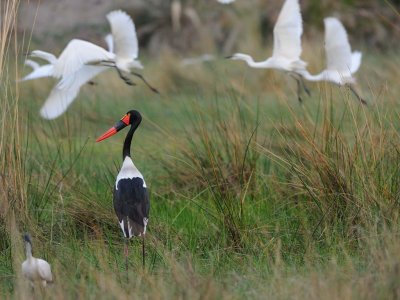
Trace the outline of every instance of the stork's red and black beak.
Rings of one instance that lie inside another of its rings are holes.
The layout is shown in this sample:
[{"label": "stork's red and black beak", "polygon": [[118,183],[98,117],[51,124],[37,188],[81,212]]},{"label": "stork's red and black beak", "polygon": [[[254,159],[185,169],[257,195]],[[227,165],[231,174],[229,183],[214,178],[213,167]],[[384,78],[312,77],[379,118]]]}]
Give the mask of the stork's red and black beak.
[{"label": "stork's red and black beak", "polygon": [[130,114],[128,113],[119,121],[112,127],[102,135],[96,139],[96,142],[99,142],[110,137],[115,134],[119,131],[124,128],[130,124]]}]

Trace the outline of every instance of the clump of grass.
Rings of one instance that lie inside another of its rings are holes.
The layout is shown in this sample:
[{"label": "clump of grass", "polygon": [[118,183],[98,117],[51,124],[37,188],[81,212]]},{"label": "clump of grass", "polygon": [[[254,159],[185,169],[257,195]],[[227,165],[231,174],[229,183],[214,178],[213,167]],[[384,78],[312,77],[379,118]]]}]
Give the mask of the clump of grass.
[{"label": "clump of grass", "polygon": [[333,103],[325,104],[321,121],[294,116],[294,127],[283,126],[277,130],[281,138],[281,147],[273,151],[264,148],[268,155],[286,166],[288,172],[287,185],[291,188],[291,192],[297,195],[293,200],[306,206],[310,216],[313,216],[312,235],[313,239],[318,240],[325,235],[325,242],[333,236],[339,236],[348,240],[350,245],[359,246],[364,233],[375,226],[385,226],[398,223],[399,194],[400,182],[399,170],[400,162],[400,138],[392,114],[387,116],[374,113],[358,106],[344,101],[345,108],[339,113],[333,109]]},{"label": "clump of grass", "polygon": [[[229,109],[222,108],[222,104],[216,104],[214,108],[215,113],[210,114],[198,109],[193,117],[193,125],[190,130],[186,130],[185,142],[180,149],[180,156],[174,159],[168,158],[162,164],[171,182],[175,188],[193,193],[208,192],[215,208],[210,210],[210,217],[216,217],[228,232],[232,243],[236,248],[240,248],[242,244],[242,232],[244,211],[245,207],[244,203],[246,198],[257,193],[257,171],[259,154],[254,150],[254,146],[258,139],[258,131],[259,127],[257,113],[253,114],[247,110],[237,101],[229,103],[225,103]],[[249,123],[250,117],[255,119]]]}]

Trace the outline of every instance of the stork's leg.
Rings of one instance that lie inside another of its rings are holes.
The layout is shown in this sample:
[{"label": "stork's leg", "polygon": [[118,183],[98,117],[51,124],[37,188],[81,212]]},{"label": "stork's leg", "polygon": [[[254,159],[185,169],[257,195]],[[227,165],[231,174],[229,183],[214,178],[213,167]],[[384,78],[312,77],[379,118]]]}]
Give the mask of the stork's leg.
[{"label": "stork's leg", "polygon": [[150,89],[154,92],[158,94],[160,94],[156,88],[152,87],[142,75],[138,73],[134,72],[132,72],[133,75],[141,79],[148,87]]},{"label": "stork's leg", "polygon": [[128,245],[129,247],[128,242],[130,241],[126,238],[125,237],[124,244],[124,250],[125,262],[125,266],[127,275],[128,277],[128,260],[129,250]]},{"label": "stork's leg", "polygon": [[116,70],[117,70],[118,74],[122,80],[124,80],[125,83],[132,86],[133,86],[137,85],[128,78],[129,77],[124,76],[119,68],[115,66]]},{"label": "stork's leg", "polygon": [[142,234],[142,256],[143,270],[145,267],[145,234]]},{"label": "stork's leg", "polygon": [[351,84],[347,84],[347,85],[352,92],[355,96],[363,105],[367,105],[366,99],[365,101],[360,95],[359,95]]}]

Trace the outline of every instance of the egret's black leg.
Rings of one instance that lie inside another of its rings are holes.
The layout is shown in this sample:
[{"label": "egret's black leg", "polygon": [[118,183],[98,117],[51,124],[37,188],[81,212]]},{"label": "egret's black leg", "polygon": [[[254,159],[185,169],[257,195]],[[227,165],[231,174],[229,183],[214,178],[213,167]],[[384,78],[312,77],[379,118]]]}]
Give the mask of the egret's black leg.
[{"label": "egret's black leg", "polygon": [[158,94],[159,94],[158,90],[151,86],[141,74],[134,72],[131,73],[135,76],[136,76],[142,80],[148,87],[149,88],[154,92]]},{"label": "egret's black leg", "polygon": [[306,85],[302,76],[299,76],[300,80],[301,83],[304,90],[307,94],[310,98],[311,97],[311,93],[307,86]]},{"label": "egret's black leg", "polygon": [[365,101],[355,90],[354,87],[350,84],[347,85],[352,92],[355,96],[363,105],[367,105],[366,99]]},{"label": "egret's black leg", "polygon": [[143,270],[145,267],[145,234],[143,234],[142,237],[142,256]]},{"label": "egret's black leg", "polygon": [[112,61],[104,60],[100,60],[98,61],[93,61],[85,64],[85,65],[94,66],[98,66],[111,67],[115,67],[115,63]]},{"label": "egret's black leg", "polygon": [[301,97],[301,84],[299,79],[294,76],[292,77],[296,80],[297,84],[297,89],[298,101],[301,103],[303,103],[303,101]]},{"label": "egret's black leg", "polygon": [[121,79],[123,79],[126,84],[133,86],[137,85],[133,82],[127,77],[123,75],[121,71],[120,71],[118,67],[115,67]]},{"label": "egret's black leg", "polygon": [[292,72],[288,73],[289,75],[290,76],[296,81],[297,85],[297,92],[298,100],[301,104],[303,101],[301,97],[301,89],[300,82],[299,78],[293,73]]}]

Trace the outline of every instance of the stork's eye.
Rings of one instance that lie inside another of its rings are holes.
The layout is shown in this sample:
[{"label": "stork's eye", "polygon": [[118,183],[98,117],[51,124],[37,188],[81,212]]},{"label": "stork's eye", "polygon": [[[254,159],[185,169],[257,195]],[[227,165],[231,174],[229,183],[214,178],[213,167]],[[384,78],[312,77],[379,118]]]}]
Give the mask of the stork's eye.
[{"label": "stork's eye", "polygon": [[130,123],[130,113],[128,113],[120,120],[127,125],[131,124]]}]

